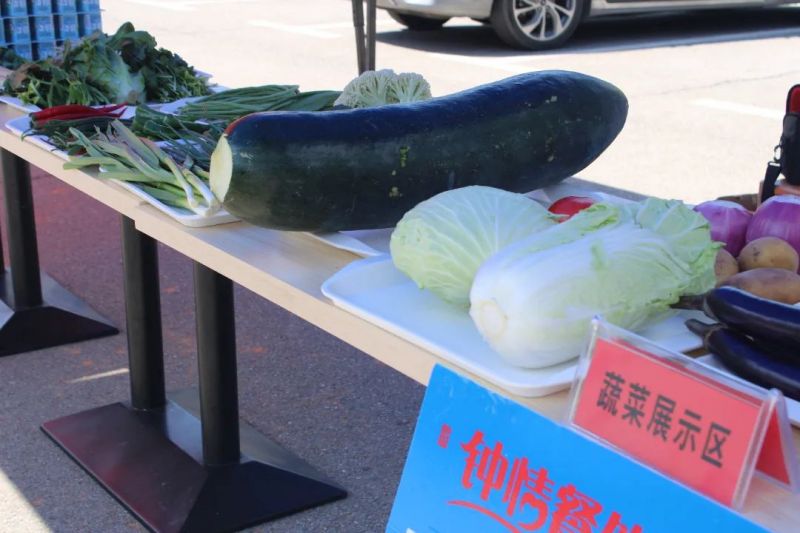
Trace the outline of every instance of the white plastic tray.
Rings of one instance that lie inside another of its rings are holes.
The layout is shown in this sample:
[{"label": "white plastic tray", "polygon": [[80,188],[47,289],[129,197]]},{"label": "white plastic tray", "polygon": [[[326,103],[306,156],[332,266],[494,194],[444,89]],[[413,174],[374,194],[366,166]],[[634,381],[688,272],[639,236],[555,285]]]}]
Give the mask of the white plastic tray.
[{"label": "white plastic tray", "polygon": [[35,105],[30,104],[26,104],[18,98],[12,96],[6,95],[0,95],[0,101],[10,106],[28,113],[39,111],[42,109]]},{"label": "white plastic tray", "polygon": [[[238,221],[239,219],[223,209],[213,215],[204,217],[183,209],[172,207],[161,202],[144,191],[134,183],[117,180],[112,180],[141,199],[185,226],[194,227],[205,227]],[[67,153],[50,144],[46,136],[28,135],[25,140],[42,148],[56,155],[67,162],[70,158]],[[21,136],[26,131],[30,128],[30,120],[28,116],[21,116],[7,122],[6,126],[11,132]],[[129,106],[123,116],[127,118],[135,113],[135,108]]]},{"label": "white plastic tray", "polygon": [[[509,392],[524,397],[535,397],[547,395],[568,388],[573,381],[577,360],[541,369],[523,369],[509,365],[483,340],[466,311],[445,303],[430,292],[418,289],[410,279],[396,269],[388,255],[355,261],[327,280],[322,286],[322,292],[338,306],[430,351],[451,363],[467,370]],[[701,344],[700,339],[686,329],[683,323],[687,318],[703,319],[703,314],[696,312],[682,312],[640,332],[641,335],[669,349],[681,352],[699,348]]]},{"label": "white plastic tray", "polygon": [[349,251],[363,257],[371,257],[389,254],[389,242],[393,228],[385,228],[387,229],[366,230],[344,231],[336,233],[308,233],[313,237],[333,247]]},{"label": "white plastic tray", "polygon": [[[732,376],[741,381],[747,382],[748,381],[733,375],[713,354],[709,354],[697,358],[696,361],[721,371]],[[800,428],[800,402],[790,398],[786,397],[785,398],[788,416],[792,425]]]},{"label": "white plastic tray", "polygon": [[[393,227],[384,229],[347,231],[335,233],[310,233],[311,236],[333,247],[349,251],[363,257],[372,257],[389,254],[389,244]],[[624,199],[604,193],[592,190],[587,186],[583,186],[570,182],[563,182],[552,187],[538,190],[527,193],[529,197],[545,206],[560,198],[570,195],[590,196],[600,200],[625,201]]]}]

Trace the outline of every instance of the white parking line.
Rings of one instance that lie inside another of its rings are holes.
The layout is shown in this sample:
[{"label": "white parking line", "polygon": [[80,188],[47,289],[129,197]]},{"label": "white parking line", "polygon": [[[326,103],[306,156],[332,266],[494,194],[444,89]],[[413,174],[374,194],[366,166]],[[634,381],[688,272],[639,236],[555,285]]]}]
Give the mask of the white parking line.
[{"label": "white parking line", "polygon": [[726,101],[713,99],[698,99],[691,102],[693,105],[725,111],[771,119],[781,120],[784,115],[784,111]]},{"label": "white parking line", "polygon": [[[313,24],[293,25],[276,23],[264,20],[252,20],[247,22],[252,26],[261,27],[292,33],[314,37],[322,39],[332,39],[341,37],[344,34],[325,30],[338,29],[353,29],[353,22],[344,22]],[[397,24],[389,19],[384,20],[376,20],[376,27]]]},{"label": "white parking line", "polygon": [[[173,11],[193,11],[197,8],[195,6],[209,5],[231,3],[231,0],[178,0],[174,1],[158,0],[125,0],[128,2],[147,6],[155,8]],[[256,0],[234,0],[238,3],[251,3]]]},{"label": "white parking line", "polygon": [[481,58],[453,54],[435,53],[426,53],[427,56],[451,62],[493,69],[511,73],[518,74],[531,71],[533,67],[520,66],[509,64],[503,61],[499,61],[497,57]]},{"label": "white parking line", "polygon": [[85,376],[70,381],[67,383],[74,384],[109,377],[126,374],[130,371],[128,368],[122,368],[118,369]]},{"label": "white parking line", "polygon": [[271,22],[263,20],[252,20],[247,23],[252,26],[267,28],[290,33],[300,34],[321,39],[334,39],[339,37],[339,34],[314,28],[306,25],[289,25]]}]

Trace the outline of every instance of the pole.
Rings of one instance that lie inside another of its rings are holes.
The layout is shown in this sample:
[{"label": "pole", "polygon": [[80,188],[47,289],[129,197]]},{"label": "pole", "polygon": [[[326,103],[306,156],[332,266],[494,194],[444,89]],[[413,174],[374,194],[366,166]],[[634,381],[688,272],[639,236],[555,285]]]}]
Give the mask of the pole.
[{"label": "pole", "polygon": [[131,404],[133,408],[146,410],[161,407],[166,403],[159,282],[157,247],[155,240],[138,231],[133,220],[123,215],[122,224],[124,278],[131,393]]},{"label": "pole", "polygon": [[233,288],[232,281],[196,261],[194,265],[199,384],[204,463],[209,466],[216,466],[237,463],[240,457],[237,374]]},{"label": "pole", "polygon": [[376,67],[376,60],[375,56],[376,46],[376,0],[367,0],[367,15],[366,22],[367,26],[366,41],[366,70],[370,70],[374,71]]},{"label": "pole", "polygon": [[359,76],[367,69],[365,44],[364,25],[364,21],[363,0],[352,0],[353,20],[355,31],[357,62]]},{"label": "pole", "polygon": [[14,306],[16,310],[39,306],[43,303],[32,194],[29,165],[25,160],[6,150],[0,148],[0,153],[6,205],[6,220]]},{"label": "pole", "polygon": [[0,229],[0,277],[2,277],[5,273],[5,261],[3,251],[2,232]]}]

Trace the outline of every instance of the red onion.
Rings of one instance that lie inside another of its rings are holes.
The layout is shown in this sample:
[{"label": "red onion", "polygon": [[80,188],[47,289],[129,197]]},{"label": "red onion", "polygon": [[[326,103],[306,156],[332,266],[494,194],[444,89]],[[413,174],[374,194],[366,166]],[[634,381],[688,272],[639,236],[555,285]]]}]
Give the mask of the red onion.
[{"label": "red onion", "polygon": [[766,236],[771,236],[779,238],[787,242],[800,254],[800,197],[791,195],[772,196],[757,209],[747,229],[746,238],[747,242]]},{"label": "red onion", "polygon": [[710,222],[711,236],[712,240],[725,243],[725,249],[735,257],[737,256],[746,243],[745,236],[752,216],[751,212],[739,204],[725,200],[704,201],[693,209],[703,215]]}]

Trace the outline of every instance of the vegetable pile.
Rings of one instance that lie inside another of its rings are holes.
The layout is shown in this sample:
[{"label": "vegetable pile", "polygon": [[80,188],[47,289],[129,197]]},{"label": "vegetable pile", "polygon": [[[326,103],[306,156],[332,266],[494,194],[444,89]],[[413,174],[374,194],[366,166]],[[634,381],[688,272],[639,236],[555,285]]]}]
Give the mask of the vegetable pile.
[{"label": "vegetable pile", "polygon": [[102,104],[150,102],[165,102],[188,96],[199,96],[209,94],[210,90],[206,79],[198,76],[196,71],[177,55],[162,48],[156,48],[156,41],[149,33],[135,30],[131,23],[125,23],[111,36],[98,32],[84,38],[73,45],[68,41],[57,56],[37,61],[19,64],[4,83],[3,92],[19,98],[24,102],[44,108],[68,104],[95,105]]},{"label": "vegetable pile", "polygon": [[792,196],[775,196],[758,206],[754,213],[735,203],[716,200],[703,203],[694,208],[710,221],[713,238],[726,246],[718,252],[715,268],[718,287],[701,296],[681,300],[675,307],[701,310],[716,323],[708,324],[694,320],[687,321],[688,328],[703,338],[704,347],[713,354],[733,373],[765,388],[777,388],[790,398],[800,401],[800,359],[796,356],[800,351],[800,250],[800,198]]},{"label": "vegetable pile", "polygon": [[694,208],[710,221],[713,238],[723,243],[726,247],[718,252],[715,268],[718,285],[732,286],[764,298],[790,304],[800,303],[800,202],[800,198],[792,196],[773,196],[752,213],[736,203],[718,200],[703,203]]},{"label": "vegetable pile", "polygon": [[535,368],[553,365],[577,356],[586,338],[592,317],[600,315],[613,324],[635,331],[667,315],[683,295],[702,294],[715,286],[714,261],[720,244],[712,242],[707,220],[680,202],[654,199],[621,204],[599,202],[577,212],[568,220],[556,223],[558,218],[520,194],[502,204],[492,188],[474,187],[439,194],[408,212],[397,226],[390,241],[393,263],[417,283],[453,303],[466,305],[479,332],[499,355],[515,366]]}]

